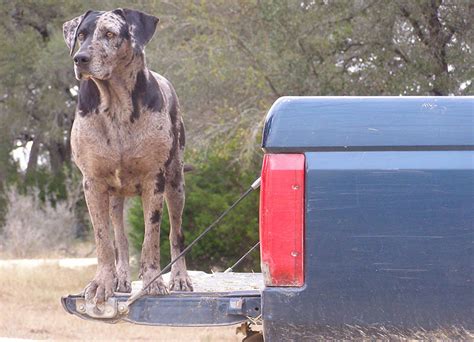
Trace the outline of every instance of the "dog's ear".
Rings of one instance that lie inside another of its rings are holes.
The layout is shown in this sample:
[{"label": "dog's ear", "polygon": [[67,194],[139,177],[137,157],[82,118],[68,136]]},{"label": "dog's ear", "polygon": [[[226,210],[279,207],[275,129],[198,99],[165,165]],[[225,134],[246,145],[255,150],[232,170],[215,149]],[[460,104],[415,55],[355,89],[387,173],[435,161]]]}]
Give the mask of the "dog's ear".
[{"label": "dog's ear", "polygon": [[91,11],[92,10],[89,10],[83,14],[82,15],[68,21],[63,24],[63,36],[66,43],[70,51],[70,52],[71,57],[73,53],[75,48],[77,37],[77,30],[83,21]]},{"label": "dog's ear", "polygon": [[128,8],[122,9],[120,8],[113,11],[113,13],[120,15],[124,18],[128,25],[130,33],[137,47],[142,50],[151,39],[155,33],[156,27],[159,21],[159,18],[136,10],[126,9]]}]

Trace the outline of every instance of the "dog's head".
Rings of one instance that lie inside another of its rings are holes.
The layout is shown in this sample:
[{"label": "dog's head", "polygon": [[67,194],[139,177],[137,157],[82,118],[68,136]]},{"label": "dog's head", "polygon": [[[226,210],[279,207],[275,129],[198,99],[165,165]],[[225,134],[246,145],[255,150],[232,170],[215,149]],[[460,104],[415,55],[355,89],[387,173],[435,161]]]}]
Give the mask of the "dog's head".
[{"label": "dog's head", "polygon": [[[155,17],[142,12],[128,9],[117,9],[108,12],[98,11],[89,11],[63,24],[63,35],[74,61],[75,76],[79,80],[91,77],[102,80],[109,79],[115,69],[119,67],[126,67],[132,60],[136,54],[142,53],[145,46],[153,36],[159,19]],[[80,45],[78,50],[74,55],[75,45]]]}]

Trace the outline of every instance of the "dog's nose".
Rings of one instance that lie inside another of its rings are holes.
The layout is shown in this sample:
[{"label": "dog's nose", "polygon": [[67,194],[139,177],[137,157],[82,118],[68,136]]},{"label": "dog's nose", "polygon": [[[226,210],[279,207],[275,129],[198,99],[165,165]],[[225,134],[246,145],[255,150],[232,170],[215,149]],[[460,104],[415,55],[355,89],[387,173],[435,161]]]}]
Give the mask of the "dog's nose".
[{"label": "dog's nose", "polygon": [[84,53],[79,53],[81,54],[76,54],[73,59],[75,64],[79,66],[83,66],[87,65],[90,61],[90,57],[88,54]]}]

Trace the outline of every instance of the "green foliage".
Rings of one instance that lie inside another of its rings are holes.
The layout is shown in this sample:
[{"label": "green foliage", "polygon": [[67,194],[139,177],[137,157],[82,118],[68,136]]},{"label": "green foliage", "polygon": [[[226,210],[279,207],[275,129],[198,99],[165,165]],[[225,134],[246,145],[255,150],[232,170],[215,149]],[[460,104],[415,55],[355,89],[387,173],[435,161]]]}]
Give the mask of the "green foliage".
[{"label": "green foliage", "polygon": [[[160,20],[155,36],[146,49],[148,65],[171,81],[177,90],[186,126],[189,158],[197,167],[197,171],[187,176],[188,197],[185,212],[185,229],[188,241],[224,209],[257,174],[260,161],[259,137],[266,111],[280,95],[472,95],[474,74],[472,50],[472,7],[469,1],[425,0],[292,1],[288,0],[137,1],[132,4],[124,0],[84,1],[30,0],[14,1],[0,0],[0,33],[3,42],[0,51],[0,227],[6,204],[1,195],[8,184],[39,187],[43,198],[54,201],[71,198],[66,183],[80,182],[74,175],[70,152],[70,134],[77,96],[69,90],[77,85],[72,69],[72,61],[62,37],[62,24],[90,9],[107,10],[119,7],[132,7],[158,16]],[[190,262],[221,266],[252,244],[256,227],[256,198],[248,201],[191,254]],[[30,154],[28,170],[21,170],[11,157],[12,150],[32,142],[36,151]],[[77,205],[77,220],[82,223],[87,215],[83,201]],[[136,243],[140,242],[139,230],[134,228]],[[134,215],[138,220],[140,207],[136,203]],[[168,228],[165,214],[163,231]]]},{"label": "green foliage", "polygon": [[[238,198],[258,176],[258,170],[257,166],[244,171],[227,156],[214,152],[194,163],[196,170],[186,175],[186,203],[183,216],[183,229],[187,243],[191,242],[194,238],[208,226],[229,206]],[[208,271],[213,267],[225,269],[231,265],[251,247],[258,241],[258,194],[254,193],[241,202],[221,223],[195,246],[187,258],[187,263],[190,268]],[[132,245],[136,251],[140,251],[144,232],[144,226],[143,213],[140,198],[135,198],[128,214],[130,229],[129,237]],[[165,207],[161,228],[161,263],[163,267],[170,261],[169,240],[169,221],[167,211]],[[240,266],[238,270],[259,270],[259,255],[255,252]]]}]

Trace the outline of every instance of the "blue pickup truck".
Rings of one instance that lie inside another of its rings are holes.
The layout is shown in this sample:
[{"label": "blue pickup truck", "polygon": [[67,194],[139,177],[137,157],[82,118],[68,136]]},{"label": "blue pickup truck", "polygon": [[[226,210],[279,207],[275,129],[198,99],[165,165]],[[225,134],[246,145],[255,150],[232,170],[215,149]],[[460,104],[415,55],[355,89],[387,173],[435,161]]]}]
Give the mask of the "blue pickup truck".
[{"label": "blue pickup truck", "polygon": [[474,331],[474,97],[283,97],[278,99],[267,114],[263,135],[264,158],[261,177],[260,202],[260,244],[263,286],[259,290],[182,293],[173,293],[169,296],[141,298],[128,308],[121,307],[129,295],[118,295],[109,301],[111,314],[107,316],[86,311],[82,295],[64,297],[62,301],[66,310],[83,318],[110,322],[127,321],[138,324],[190,326],[235,324],[240,322],[263,323],[263,333],[250,336],[268,341],[312,341],[322,338],[350,339],[368,337],[409,336],[442,329],[448,337],[456,338]]}]

